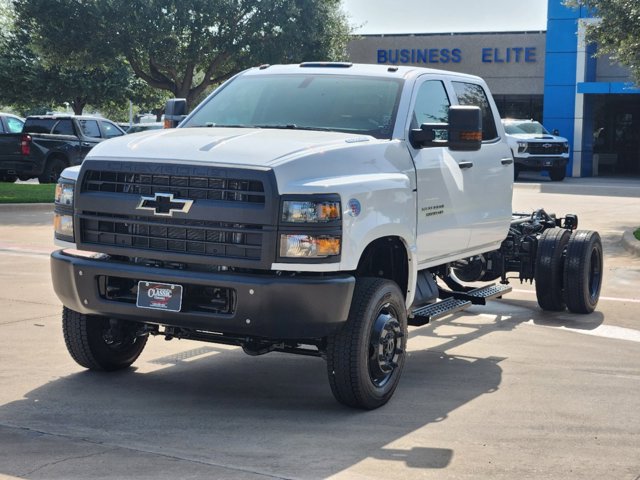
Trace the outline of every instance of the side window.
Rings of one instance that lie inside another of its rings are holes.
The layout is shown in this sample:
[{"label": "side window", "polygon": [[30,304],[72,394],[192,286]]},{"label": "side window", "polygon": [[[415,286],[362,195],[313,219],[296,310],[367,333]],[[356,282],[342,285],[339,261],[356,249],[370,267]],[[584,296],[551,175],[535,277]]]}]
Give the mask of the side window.
[{"label": "side window", "polygon": [[101,123],[105,138],[111,138],[123,135],[124,134],[118,127],[113,124],[109,122],[103,121],[101,121]]},{"label": "side window", "polygon": [[2,121],[0,119],[0,133],[6,133],[5,130],[4,126]]},{"label": "side window", "polygon": [[483,88],[479,85],[470,83],[453,81],[452,83],[460,105],[478,106],[481,110],[482,118],[483,140],[492,140],[497,138],[497,130],[494,119],[493,111],[492,111],[486,94]]},{"label": "side window", "polygon": [[84,135],[88,137],[99,138],[101,137],[99,126],[97,121],[93,120],[77,120]]},{"label": "side window", "polygon": [[24,122],[16,118],[11,117],[7,117],[5,120],[6,120],[7,126],[10,133],[19,133],[22,131]]},{"label": "side window", "polygon": [[69,135],[75,135],[73,125],[71,119],[61,119],[56,123],[51,132],[52,134]]},{"label": "side window", "polygon": [[450,102],[443,84],[441,81],[426,81],[421,85],[417,95],[413,111],[412,128],[417,128],[424,123],[448,123],[448,114]]}]

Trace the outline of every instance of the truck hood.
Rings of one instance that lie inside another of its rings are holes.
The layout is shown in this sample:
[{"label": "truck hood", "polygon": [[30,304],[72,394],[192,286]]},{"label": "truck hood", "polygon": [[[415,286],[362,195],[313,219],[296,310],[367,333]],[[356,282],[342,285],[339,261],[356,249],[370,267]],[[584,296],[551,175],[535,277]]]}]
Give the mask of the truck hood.
[{"label": "truck hood", "polygon": [[181,160],[211,164],[219,163],[253,167],[260,166],[270,168],[300,156],[323,152],[363,142],[377,142],[374,137],[344,133],[285,129],[215,128],[180,128],[168,130],[157,130],[119,137],[102,143],[93,148],[86,158],[103,158],[165,160]]},{"label": "truck hood", "polygon": [[551,135],[541,134],[507,134],[507,136],[518,140],[537,141],[543,142],[543,141],[566,142],[568,139]]}]

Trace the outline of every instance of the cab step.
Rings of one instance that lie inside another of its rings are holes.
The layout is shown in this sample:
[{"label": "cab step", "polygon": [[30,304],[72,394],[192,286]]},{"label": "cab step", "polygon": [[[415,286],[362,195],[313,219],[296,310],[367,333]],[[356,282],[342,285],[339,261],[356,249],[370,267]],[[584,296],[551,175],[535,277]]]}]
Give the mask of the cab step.
[{"label": "cab step", "polygon": [[436,320],[448,315],[465,309],[473,305],[471,301],[458,299],[450,297],[441,301],[421,307],[413,311],[412,312],[412,317],[408,319],[408,324],[414,326],[422,326],[427,324],[431,321]]},{"label": "cab step", "polygon": [[485,305],[487,300],[501,297],[512,290],[511,285],[497,284],[493,284],[464,292],[445,292],[451,295],[440,301],[413,310],[407,324],[414,326],[422,326],[451,314],[461,311],[473,305]]},{"label": "cab step", "polygon": [[455,299],[470,300],[472,304],[479,305],[486,305],[486,300],[503,297],[502,296],[512,291],[512,287],[510,285],[500,284],[493,284],[471,290],[467,292],[452,292]]}]

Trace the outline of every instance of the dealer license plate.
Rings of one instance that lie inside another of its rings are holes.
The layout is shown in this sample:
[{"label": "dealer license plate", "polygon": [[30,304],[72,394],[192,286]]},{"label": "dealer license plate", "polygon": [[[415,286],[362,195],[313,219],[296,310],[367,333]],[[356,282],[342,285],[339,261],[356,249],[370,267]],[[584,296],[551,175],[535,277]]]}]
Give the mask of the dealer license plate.
[{"label": "dealer license plate", "polygon": [[138,281],[137,307],[177,312],[181,311],[182,296],[183,288],[181,285],[162,283],[143,281]]},{"label": "dealer license plate", "polygon": [[547,160],[548,161],[544,161],[544,166],[553,166],[553,161]]}]

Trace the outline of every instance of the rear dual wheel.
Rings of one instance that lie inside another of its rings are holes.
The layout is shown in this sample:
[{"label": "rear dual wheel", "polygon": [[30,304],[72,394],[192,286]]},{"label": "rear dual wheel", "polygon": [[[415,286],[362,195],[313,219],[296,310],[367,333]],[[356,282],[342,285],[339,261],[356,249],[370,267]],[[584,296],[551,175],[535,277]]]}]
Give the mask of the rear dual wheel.
[{"label": "rear dual wheel", "polygon": [[563,311],[566,307],[564,296],[564,277],[563,277],[565,257],[565,250],[571,236],[571,232],[565,229],[555,228],[544,230],[539,238],[537,250],[535,276],[535,282],[536,294],[539,306],[544,310],[553,311]]},{"label": "rear dual wheel", "polygon": [[603,273],[603,253],[601,239],[598,233],[594,231],[576,231],[567,244],[563,280],[565,301],[569,310],[575,313],[590,313],[594,311],[599,299]]},{"label": "rear dual wheel", "polygon": [[591,313],[595,308],[599,299],[602,281],[603,269],[603,256],[601,239],[598,233],[593,231],[576,231],[572,236],[568,230],[556,228],[545,230],[539,238],[535,272],[536,292],[538,303],[543,310],[554,311],[563,311],[566,307],[573,313]]}]

